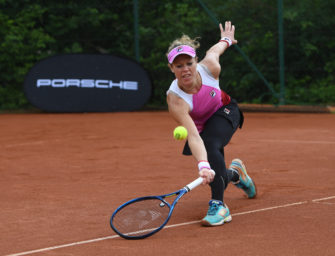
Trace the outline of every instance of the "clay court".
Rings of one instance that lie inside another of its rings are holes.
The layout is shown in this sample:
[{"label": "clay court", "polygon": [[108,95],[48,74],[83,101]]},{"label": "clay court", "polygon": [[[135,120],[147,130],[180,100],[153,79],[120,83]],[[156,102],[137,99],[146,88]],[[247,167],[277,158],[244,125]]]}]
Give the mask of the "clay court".
[{"label": "clay court", "polygon": [[146,239],[132,241],[121,238],[112,231],[109,225],[110,216],[119,205],[135,197],[173,192],[197,178],[196,164],[193,158],[180,155],[184,143],[173,139],[172,132],[176,124],[166,111],[153,112],[66,114],[35,113],[31,114],[1,114],[0,185],[1,202],[0,219],[1,235],[0,242],[0,255],[190,255],[335,255],[335,114],[301,113],[245,113],[245,125],[235,135],[226,149],[226,159],[227,165],[235,157],[241,158],[246,164],[248,172],[257,184],[258,198],[250,200],[239,190],[231,184],[225,193],[225,201],[232,212],[233,222],[214,228],[201,227],[199,221],[206,213],[210,193],[208,186],[200,186],[183,197],[179,202],[166,228]]}]

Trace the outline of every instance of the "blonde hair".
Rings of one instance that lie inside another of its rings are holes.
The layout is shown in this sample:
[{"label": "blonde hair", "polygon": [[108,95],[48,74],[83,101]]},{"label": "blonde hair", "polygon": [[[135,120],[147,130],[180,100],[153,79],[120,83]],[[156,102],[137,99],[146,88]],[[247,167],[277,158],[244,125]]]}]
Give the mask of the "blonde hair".
[{"label": "blonde hair", "polygon": [[175,39],[170,45],[166,54],[166,55],[174,48],[181,45],[186,45],[190,46],[195,49],[199,48],[200,46],[200,44],[198,40],[201,38],[197,37],[193,39],[192,39],[187,35],[183,34],[180,38]]}]

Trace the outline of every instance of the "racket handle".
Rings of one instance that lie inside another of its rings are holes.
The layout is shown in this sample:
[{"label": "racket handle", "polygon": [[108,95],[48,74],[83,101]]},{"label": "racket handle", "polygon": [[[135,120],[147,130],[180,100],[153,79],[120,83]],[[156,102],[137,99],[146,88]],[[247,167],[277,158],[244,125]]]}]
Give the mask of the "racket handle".
[{"label": "racket handle", "polygon": [[198,178],[192,182],[185,186],[185,187],[188,192],[195,188],[201,184],[202,184],[203,180],[203,179],[204,178],[200,177]]},{"label": "racket handle", "polygon": [[[190,191],[198,186],[203,183],[203,179],[204,178],[200,177],[198,178],[192,182],[187,185],[186,185],[185,189],[186,187],[187,191]],[[215,172],[213,170],[209,170],[214,174],[215,176]]]}]

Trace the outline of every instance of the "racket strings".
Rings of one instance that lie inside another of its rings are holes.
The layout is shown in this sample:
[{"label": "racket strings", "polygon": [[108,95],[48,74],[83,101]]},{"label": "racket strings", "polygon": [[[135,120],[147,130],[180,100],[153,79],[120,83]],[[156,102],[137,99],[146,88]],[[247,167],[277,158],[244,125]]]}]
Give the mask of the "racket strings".
[{"label": "racket strings", "polygon": [[159,228],[163,225],[165,221],[168,217],[170,209],[168,205],[164,204],[161,200],[153,198],[140,201],[136,201],[126,206],[118,211],[114,216],[112,223],[115,228],[121,233],[130,236],[142,236],[150,233]]}]

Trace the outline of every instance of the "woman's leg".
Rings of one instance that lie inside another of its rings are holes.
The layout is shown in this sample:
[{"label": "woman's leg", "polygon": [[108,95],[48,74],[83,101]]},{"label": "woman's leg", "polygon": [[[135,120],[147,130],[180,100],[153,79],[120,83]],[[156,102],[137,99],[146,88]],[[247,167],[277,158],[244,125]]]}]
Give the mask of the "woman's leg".
[{"label": "woman's leg", "polygon": [[212,169],[216,172],[215,178],[211,184],[212,199],[221,201],[223,202],[224,191],[228,184],[231,180],[235,181],[238,180],[238,174],[231,170],[227,170],[225,163],[224,152],[224,147],[228,144],[232,137],[236,129],[234,129],[230,121],[224,117],[220,115],[213,115],[207,122],[203,132],[200,134],[203,140],[207,151],[208,159]]}]

